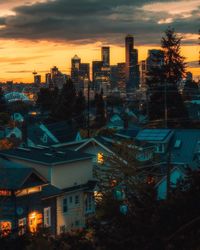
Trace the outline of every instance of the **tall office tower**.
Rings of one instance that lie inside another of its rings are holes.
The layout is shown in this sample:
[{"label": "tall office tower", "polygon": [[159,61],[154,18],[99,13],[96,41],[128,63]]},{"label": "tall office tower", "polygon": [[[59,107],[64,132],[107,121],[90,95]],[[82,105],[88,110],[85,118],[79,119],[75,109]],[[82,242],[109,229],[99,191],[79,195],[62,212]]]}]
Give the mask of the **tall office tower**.
[{"label": "tall office tower", "polygon": [[55,65],[52,69],[51,67],[51,78],[52,80],[55,76],[56,78],[56,74],[57,75],[59,70],[58,69]]},{"label": "tall office tower", "polygon": [[126,90],[126,64],[124,63],[119,63],[117,64],[118,72],[118,88],[121,92],[125,92]]},{"label": "tall office tower", "polygon": [[142,60],[139,65],[140,67],[140,83],[141,87],[144,87],[146,83],[146,70],[147,72],[146,67],[146,61],[144,60]]},{"label": "tall office tower", "polygon": [[159,74],[158,73],[158,78],[156,77],[155,79],[155,74],[151,74],[156,70],[156,71],[160,69],[164,64],[164,51],[162,50],[157,50],[153,49],[148,51],[148,56],[146,62],[146,77],[147,83],[153,85],[157,84],[162,80],[159,78]]},{"label": "tall office tower", "polygon": [[110,47],[102,47],[101,50],[102,60],[104,68],[105,67],[109,67],[110,65]]},{"label": "tall office tower", "polygon": [[113,90],[117,88],[118,88],[118,66],[116,65],[112,65],[114,66],[110,66],[110,84],[111,90]]},{"label": "tall office tower", "polygon": [[125,39],[125,60],[126,67],[125,65],[126,83],[126,88],[128,93],[138,87],[139,83],[139,72],[138,57],[138,53],[137,49],[134,49],[134,40],[133,36],[129,35],[127,35]]},{"label": "tall office tower", "polygon": [[147,66],[147,70],[149,71],[154,68],[161,68],[164,64],[164,51],[162,50],[158,50],[154,49],[152,50],[148,50],[148,56],[146,62]]},{"label": "tall office tower", "polygon": [[80,64],[79,73],[79,90],[84,90],[85,86],[83,85],[88,84],[88,82],[90,79],[90,67],[89,63],[82,63]]},{"label": "tall office tower", "polygon": [[92,64],[92,79],[94,83],[96,78],[99,74],[100,74],[102,69],[103,63],[102,61],[93,61]]},{"label": "tall office tower", "polygon": [[79,72],[80,68],[81,60],[76,54],[71,60],[71,78],[74,83],[77,89],[79,82]]},{"label": "tall office tower", "polygon": [[41,83],[41,75],[36,74],[35,76],[34,74],[34,84],[35,86],[39,86]]}]

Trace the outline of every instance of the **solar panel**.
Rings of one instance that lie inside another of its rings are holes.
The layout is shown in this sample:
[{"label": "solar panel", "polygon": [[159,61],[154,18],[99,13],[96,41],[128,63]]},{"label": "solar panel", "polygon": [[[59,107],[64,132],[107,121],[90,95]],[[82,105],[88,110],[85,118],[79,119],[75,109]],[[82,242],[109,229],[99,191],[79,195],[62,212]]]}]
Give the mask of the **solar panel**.
[{"label": "solar panel", "polygon": [[140,132],[139,133],[136,138],[139,140],[150,141],[156,141],[163,140],[168,136],[171,131],[172,130],[166,129],[167,130],[155,129],[147,129],[145,130],[144,130]]}]

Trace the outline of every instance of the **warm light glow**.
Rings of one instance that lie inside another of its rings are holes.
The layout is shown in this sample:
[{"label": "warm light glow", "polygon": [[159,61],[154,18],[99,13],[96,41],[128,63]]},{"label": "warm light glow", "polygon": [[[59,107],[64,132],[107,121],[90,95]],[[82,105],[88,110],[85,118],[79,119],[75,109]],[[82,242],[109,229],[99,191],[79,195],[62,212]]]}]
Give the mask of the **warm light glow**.
[{"label": "warm light glow", "polygon": [[28,223],[30,231],[31,232],[33,233],[37,231],[38,227],[38,226],[42,224],[42,214],[37,212],[33,212],[29,214],[28,219]]},{"label": "warm light glow", "polygon": [[10,232],[12,228],[12,225],[10,221],[0,221],[0,230],[3,236],[7,236]]},{"label": "warm light glow", "polygon": [[104,157],[103,153],[99,152],[97,156],[97,162],[100,164],[104,164]]}]

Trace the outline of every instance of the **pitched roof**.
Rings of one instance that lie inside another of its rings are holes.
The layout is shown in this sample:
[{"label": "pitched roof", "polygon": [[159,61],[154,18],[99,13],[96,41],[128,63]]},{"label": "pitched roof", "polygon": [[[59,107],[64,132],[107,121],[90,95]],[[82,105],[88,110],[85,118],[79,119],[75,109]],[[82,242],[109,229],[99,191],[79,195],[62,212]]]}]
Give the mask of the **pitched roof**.
[{"label": "pitched roof", "polygon": [[0,155],[9,159],[10,158],[20,159],[29,162],[39,163],[45,165],[50,165],[52,166],[66,163],[79,161],[82,160],[91,159],[92,157],[91,155],[84,153],[76,152],[71,150],[65,149],[60,150],[62,149],[57,150],[56,148],[38,147],[31,147],[27,148],[19,148],[7,150],[0,151]]},{"label": "pitched roof", "polygon": [[57,123],[45,124],[45,125],[50,132],[55,136],[60,143],[63,143],[73,141],[75,140],[78,132],[78,130],[74,128],[75,127],[66,122],[55,122]]},{"label": "pitched roof", "polygon": [[[34,186],[47,184],[47,180],[43,177],[35,170],[31,168],[0,168],[0,187],[1,189],[16,190],[22,188]],[[28,178],[30,178],[32,176],[36,177],[34,181],[32,180],[30,181],[32,182],[28,183]]]},{"label": "pitched roof", "polygon": [[171,161],[175,163],[182,163],[190,165],[190,167],[192,167],[191,163],[195,161],[195,157],[199,152],[200,154],[200,130],[198,129],[178,129],[174,130],[174,135],[172,139],[171,146]]}]

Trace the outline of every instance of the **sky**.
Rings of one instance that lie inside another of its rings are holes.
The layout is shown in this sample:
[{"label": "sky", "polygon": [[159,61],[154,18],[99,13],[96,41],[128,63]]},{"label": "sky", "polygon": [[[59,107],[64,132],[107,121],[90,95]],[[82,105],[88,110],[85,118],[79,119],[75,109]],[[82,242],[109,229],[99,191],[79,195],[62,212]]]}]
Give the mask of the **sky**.
[{"label": "sky", "polygon": [[182,55],[184,55],[188,64],[188,71],[192,72],[197,80],[200,75],[200,69],[198,63],[199,56],[198,33],[200,26],[200,0],[91,0],[0,0],[0,66],[1,68],[0,81],[12,81],[33,82],[33,77],[32,73],[35,69],[42,77],[43,81],[45,73],[49,72],[51,67],[55,65],[64,73],[70,74],[70,66],[71,58],[76,54],[81,58],[82,62],[91,63],[92,60],[101,60],[101,46],[108,45],[111,47],[111,63],[123,62],[125,57],[124,44],[124,38],[126,34],[132,34],[135,39],[135,46],[139,51],[139,60],[144,60],[147,56],[148,49],[159,48],[161,38],[165,30],[169,27],[173,27],[177,33],[183,37],[182,42]]}]

